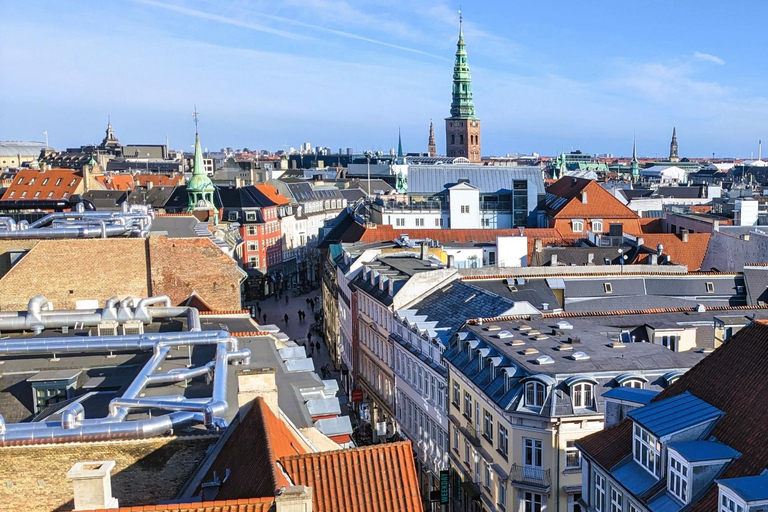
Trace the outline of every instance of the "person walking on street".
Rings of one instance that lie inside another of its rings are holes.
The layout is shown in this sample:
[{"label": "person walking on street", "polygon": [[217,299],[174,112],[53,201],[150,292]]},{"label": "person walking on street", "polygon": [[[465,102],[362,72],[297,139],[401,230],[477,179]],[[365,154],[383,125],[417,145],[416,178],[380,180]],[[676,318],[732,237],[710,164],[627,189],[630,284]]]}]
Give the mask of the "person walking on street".
[{"label": "person walking on street", "polygon": [[311,331],[308,331],[307,336],[307,340],[311,347],[312,346],[313,346],[311,341],[312,335]]},{"label": "person walking on street", "polygon": [[261,317],[262,310],[261,306],[257,304],[257,311],[258,313],[257,318]]},{"label": "person walking on street", "polygon": [[315,347],[319,354],[320,349],[320,345],[319,342],[316,341],[315,343]]},{"label": "person walking on street", "polygon": [[285,313],[284,316],[284,320],[286,327],[288,324],[289,317],[287,313]]},{"label": "person walking on street", "polygon": [[267,316],[265,312],[263,315],[263,321],[265,325],[267,321]]}]

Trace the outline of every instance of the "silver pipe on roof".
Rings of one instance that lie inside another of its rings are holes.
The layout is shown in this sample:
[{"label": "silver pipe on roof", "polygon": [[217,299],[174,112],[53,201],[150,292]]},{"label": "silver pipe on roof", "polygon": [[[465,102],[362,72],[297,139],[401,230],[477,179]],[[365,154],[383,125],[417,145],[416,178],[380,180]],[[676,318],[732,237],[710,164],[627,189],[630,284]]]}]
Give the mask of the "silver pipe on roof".
[{"label": "silver pipe on roof", "polygon": [[79,402],[74,402],[66,407],[61,414],[62,419],[61,424],[62,428],[67,429],[78,427],[84,418],[85,411],[83,405]]}]

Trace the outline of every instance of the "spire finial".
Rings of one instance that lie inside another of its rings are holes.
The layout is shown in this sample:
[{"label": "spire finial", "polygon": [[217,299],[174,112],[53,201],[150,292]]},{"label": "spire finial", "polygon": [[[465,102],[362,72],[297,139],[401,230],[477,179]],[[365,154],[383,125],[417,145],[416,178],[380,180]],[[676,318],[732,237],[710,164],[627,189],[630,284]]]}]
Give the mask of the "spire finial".
[{"label": "spire finial", "polygon": [[458,12],[459,16],[460,32],[459,31],[460,35],[461,36],[463,32],[462,31],[463,19],[461,7],[460,5]]},{"label": "spire finial", "polygon": [[196,103],[194,107],[193,115],[196,131],[196,136],[198,133],[198,113],[196,109]]}]

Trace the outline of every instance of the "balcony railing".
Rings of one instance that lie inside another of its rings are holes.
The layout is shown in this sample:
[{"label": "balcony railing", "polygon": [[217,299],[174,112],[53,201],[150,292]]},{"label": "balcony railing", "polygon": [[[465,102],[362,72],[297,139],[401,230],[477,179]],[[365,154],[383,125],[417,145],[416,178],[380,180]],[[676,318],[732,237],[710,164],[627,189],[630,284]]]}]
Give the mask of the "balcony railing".
[{"label": "balcony railing", "polygon": [[547,489],[551,486],[551,481],[550,470],[537,467],[513,464],[510,471],[510,480],[514,483],[523,484],[529,486]]},{"label": "balcony railing", "polygon": [[464,426],[465,435],[473,446],[480,446],[480,433],[479,428],[476,428],[471,421],[467,421]]}]

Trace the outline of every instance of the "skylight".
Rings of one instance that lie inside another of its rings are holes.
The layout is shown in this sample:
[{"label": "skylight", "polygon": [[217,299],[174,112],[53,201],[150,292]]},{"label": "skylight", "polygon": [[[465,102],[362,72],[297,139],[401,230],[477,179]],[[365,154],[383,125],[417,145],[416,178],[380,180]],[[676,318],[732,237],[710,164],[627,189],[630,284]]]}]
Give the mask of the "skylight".
[{"label": "skylight", "polygon": [[574,360],[586,360],[591,359],[589,355],[582,351],[578,351],[571,354],[570,358]]},{"label": "skylight", "polygon": [[506,338],[512,337],[514,335],[508,330],[502,330],[497,333],[497,337],[501,339]]},{"label": "skylight", "polygon": [[547,355],[542,355],[536,358],[536,363],[540,365],[550,364],[554,364],[554,359],[551,357]]}]

